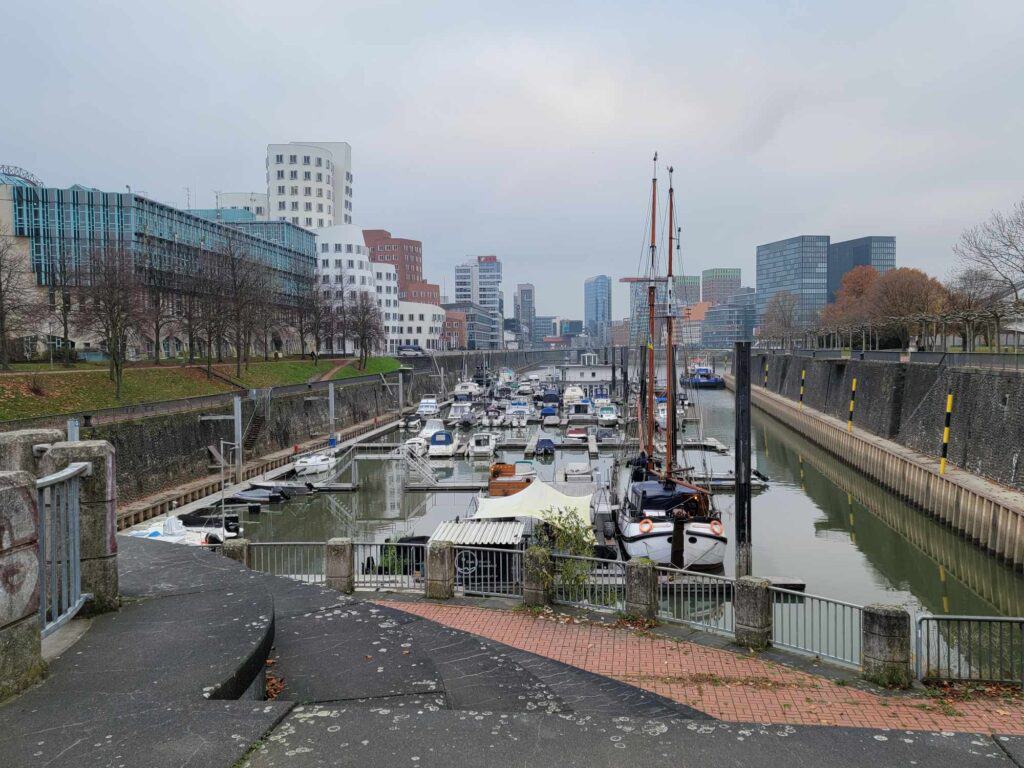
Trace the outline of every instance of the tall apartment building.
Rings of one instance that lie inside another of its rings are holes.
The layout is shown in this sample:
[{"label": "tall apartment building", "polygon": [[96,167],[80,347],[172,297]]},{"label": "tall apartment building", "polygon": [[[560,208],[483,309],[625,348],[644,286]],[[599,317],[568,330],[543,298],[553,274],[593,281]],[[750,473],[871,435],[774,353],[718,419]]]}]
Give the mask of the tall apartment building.
[{"label": "tall apartment building", "polygon": [[533,284],[517,284],[513,299],[513,310],[517,328],[517,337],[522,350],[530,347],[532,330],[536,317],[535,288]]},{"label": "tall apartment building", "polygon": [[880,274],[895,268],[895,236],[867,236],[851,240],[832,243],[828,246],[827,277],[828,302],[833,302],[841,284],[843,276],[855,267],[864,265],[874,267]]},{"label": "tall apartment building", "polygon": [[353,180],[350,145],[345,142],[291,142],[286,144],[271,144],[267,146],[266,169],[269,216],[309,228],[318,228],[340,224],[351,224],[353,220]]},{"label": "tall apartment building", "polygon": [[774,295],[786,290],[797,298],[797,325],[808,328],[816,323],[827,298],[827,273],[830,237],[826,235],[804,235],[757,246],[756,255],[756,304],[758,325],[763,321],[766,308]]},{"label": "tall apartment building", "polygon": [[[492,315],[492,319],[484,324],[488,329],[493,326],[499,329],[498,337],[492,340],[493,346],[476,348],[500,348],[502,339],[500,331],[503,325],[504,305],[501,291],[502,267],[500,260],[494,255],[477,256],[472,260],[455,267],[455,303],[469,303],[481,308]],[[467,314],[467,323],[472,322]],[[458,310],[462,307],[451,307]]]},{"label": "tall apartment building", "polygon": [[394,265],[398,278],[400,299],[424,303],[440,304],[440,287],[436,284],[426,282],[423,277],[422,264],[422,241],[394,237],[387,230],[369,229],[363,231],[364,238],[369,249],[371,261],[378,263],[388,263]]},{"label": "tall apartment building", "polygon": [[586,280],[584,284],[584,327],[592,339],[599,344],[606,344],[610,336],[610,328],[612,308],[611,279],[606,275],[597,275]]},{"label": "tall apartment building", "polygon": [[723,302],[738,292],[741,287],[741,270],[737,268],[711,268],[703,271],[701,276],[702,286],[702,292],[701,299],[713,306]]}]

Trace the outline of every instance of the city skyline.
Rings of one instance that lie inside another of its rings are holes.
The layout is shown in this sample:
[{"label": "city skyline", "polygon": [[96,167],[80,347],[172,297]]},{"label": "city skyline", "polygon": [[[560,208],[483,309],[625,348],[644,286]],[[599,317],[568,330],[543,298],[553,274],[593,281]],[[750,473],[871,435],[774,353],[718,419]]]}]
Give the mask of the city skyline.
[{"label": "city skyline", "polygon": [[[559,285],[586,274],[635,275],[653,150],[676,167],[677,207],[683,232],[681,273],[693,274],[717,265],[753,271],[755,246],[798,232],[826,231],[839,241],[869,230],[892,234],[901,243],[901,264],[945,276],[953,264],[951,246],[962,229],[1017,200],[1024,162],[1015,150],[1016,100],[1024,69],[1017,41],[1024,29],[1024,8],[1013,2],[987,2],[982,13],[963,4],[901,3],[868,3],[849,8],[743,3],[734,8],[603,7],[587,12],[594,24],[578,28],[579,5],[533,6],[546,23],[455,3],[428,8],[408,5],[323,7],[300,45],[281,44],[278,31],[302,12],[254,2],[244,13],[191,1],[170,7],[132,6],[132,13],[99,18],[84,3],[16,4],[4,10],[10,26],[23,31],[8,43],[9,56],[35,61],[31,78],[12,79],[9,98],[20,114],[0,136],[0,160],[28,168],[53,187],[82,183],[113,191],[129,185],[156,200],[183,207],[213,207],[215,191],[262,190],[267,142],[295,136],[350,143],[353,149],[359,224],[415,234],[430,250],[429,280],[449,275],[466,254],[494,252],[508,265],[506,283],[536,282],[538,309],[582,317],[582,291],[561,300]],[[112,115],[109,94],[150,93],[146,100],[119,99]],[[158,39],[130,33],[141,28],[177,30]],[[270,70],[255,78],[270,50],[283,54]],[[73,110],[75,120],[52,121],[55,104]],[[629,292],[615,282],[612,303],[625,308]],[[641,67],[633,50],[641,40],[650,53]],[[640,76],[650,83],[642,92],[630,87]],[[209,75],[238,87],[212,87]],[[153,82],[175,83],[154,93]],[[438,98],[454,88],[459,99]],[[204,45],[207,36],[226,44]]]}]

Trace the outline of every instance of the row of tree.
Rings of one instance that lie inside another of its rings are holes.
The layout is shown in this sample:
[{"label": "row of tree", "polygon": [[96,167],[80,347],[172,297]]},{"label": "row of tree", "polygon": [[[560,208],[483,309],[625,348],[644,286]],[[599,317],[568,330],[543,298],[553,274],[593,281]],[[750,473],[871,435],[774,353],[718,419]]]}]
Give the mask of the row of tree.
[{"label": "row of tree", "polygon": [[954,248],[959,265],[944,283],[915,268],[893,269],[881,274],[869,266],[857,266],[844,276],[834,301],[826,306],[814,323],[800,323],[799,298],[787,291],[776,293],[768,302],[759,330],[760,339],[785,348],[804,338],[834,346],[859,346],[863,349],[896,346],[906,348],[912,339],[924,344],[941,344],[949,334],[960,335],[964,350],[973,350],[979,340],[1000,350],[1004,325],[1009,318],[1024,316],[1024,200],[1007,213],[997,212],[987,221],[965,231]]},{"label": "row of tree", "polygon": [[375,297],[359,291],[353,298],[346,290],[330,291],[314,283],[313,274],[292,276],[298,283],[286,292],[269,269],[254,260],[241,239],[227,237],[219,248],[194,251],[187,274],[163,267],[158,249],[148,247],[145,241],[132,245],[114,242],[92,249],[79,260],[62,254],[47,262],[45,285],[41,287],[24,256],[15,247],[15,239],[0,230],[0,368],[9,369],[14,340],[41,335],[49,326],[59,330],[64,365],[72,364],[72,338],[85,336],[96,339],[108,357],[111,378],[119,398],[127,356],[134,344],[149,343],[151,359],[159,365],[163,340],[180,339],[189,364],[205,359],[208,372],[214,363],[233,357],[237,377],[255,351],[268,360],[288,336],[296,337],[303,357],[312,339],[312,351],[345,352],[335,348],[337,340],[358,350],[361,364],[386,342],[382,317]]}]

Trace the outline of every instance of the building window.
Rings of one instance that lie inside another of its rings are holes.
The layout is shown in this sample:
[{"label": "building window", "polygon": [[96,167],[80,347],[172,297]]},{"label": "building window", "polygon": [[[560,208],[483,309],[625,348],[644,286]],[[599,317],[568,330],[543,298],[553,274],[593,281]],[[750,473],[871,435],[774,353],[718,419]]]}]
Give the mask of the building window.
[{"label": "building window", "polygon": [[286,210],[286,204],[284,201],[280,201],[279,203],[278,201],[278,210],[281,211]]},{"label": "building window", "polygon": [[298,210],[298,203],[296,202],[292,202],[291,205],[291,210],[296,211]]},{"label": "building window", "polygon": [[321,188],[317,188],[317,197],[322,198],[323,196],[323,189]]},{"label": "building window", "polygon": [[284,179],[284,171],[279,169],[276,173],[276,177],[279,181]]},{"label": "building window", "polygon": [[319,172],[316,175],[316,181],[318,182],[322,182],[323,180],[323,174]]},{"label": "building window", "polygon": [[309,165],[310,163],[310,156],[303,156],[303,164],[305,165]]},{"label": "building window", "polygon": [[275,155],[275,161],[278,165],[283,163],[283,156],[282,154],[279,154]]},{"label": "building window", "polygon": [[281,195],[285,194],[285,186],[278,185],[277,189],[277,193]]},{"label": "building window", "polygon": [[322,218],[318,218],[318,227],[323,227],[324,225],[324,221]]},{"label": "building window", "polygon": [[[341,243],[335,243],[334,246],[334,251],[337,252],[342,252],[343,248]],[[340,267],[341,266],[340,261],[339,259],[337,262],[336,260],[336,266]]]},{"label": "building window", "polygon": [[304,196],[310,196],[311,194],[311,187],[306,187],[302,188],[304,189]]},{"label": "building window", "polygon": [[304,204],[304,210],[307,211],[312,211],[312,204],[308,202]]},{"label": "building window", "polygon": [[290,189],[290,194],[294,195],[298,195],[298,187],[296,186],[291,186]]},{"label": "building window", "polygon": [[289,155],[289,164],[295,164],[297,161],[297,155],[292,154],[294,155]]},{"label": "building window", "polygon": [[297,180],[298,176],[298,172],[293,170],[289,172],[289,179],[292,180]]},{"label": "building window", "polygon": [[318,203],[317,206],[317,211],[322,213],[323,211],[323,205],[322,203]]},{"label": "building window", "polygon": [[312,218],[310,217],[306,217],[305,220],[305,225],[308,226],[312,226]]},{"label": "building window", "polygon": [[317,167],[321,167],[322,165],[322,159],[321,157],[317,157],[316,160],[316,165]]}]

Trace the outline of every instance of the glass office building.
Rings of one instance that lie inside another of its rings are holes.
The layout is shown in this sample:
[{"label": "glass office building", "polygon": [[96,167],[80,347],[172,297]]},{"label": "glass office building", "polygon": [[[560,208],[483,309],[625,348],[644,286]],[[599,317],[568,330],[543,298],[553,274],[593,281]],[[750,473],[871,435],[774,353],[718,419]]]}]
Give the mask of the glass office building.
[{"label": "glass office building", "polygon": [[678,275],[673,278],[674,297],[677,309],[686,306],[691,306],[701,301],[701,277],[696,275],[691,276],[683,275]]},{"label": "glass office building", "polygon": [[[648,299],[651,281],[645,278],[623,278],[622,281],[630,284],[630,314],[629,318],[630,340],[630,347],[636,348],[646,345],[649,335],[649,322]],[[660,339],[663,322],[660,317],[664,315],[667,302],[667,282],[663,279],[655,283],[655,340]]]},{"label": "glass office building", "polygon": [[805,235],[758,246],[756,250],[756,291],[757,325],[763,322],[766,308],[774,295],[784,290],[792,294],[797,298],[797,324],[802,327],[813,327],[826,303],[827,293],[827,272],[830,237],[826,235]]},{"label": "glass office building", "polygon": [[756,294],[752,288],[741,288],[739,293],[708,309],[704,317],[702,328],[701,345],[709,349],[731,349],[736,341],[752,341],[756,317]]},{"label": "glass office building", "polygon": [[864,265],[874,267],[880,274],[895,268],[895,236],[868,236],[859,238],[830,244],[828,251],[827,282],[828,302],[834,302],[836,294],[840,288],[843,276],[855,267]]},{"label": "glass office building", "polygon": [[737,268],[711,268],[703,271],[701,276],[702,284],[702,300],[713,305],[721,303],[737,293],[741,287],[741,270]]},{"label": "glass office building", "polygon": [[148,279],[171,291],[180,290],[197,274],[201,253],[219,250],[230,240],[270,276],[270,289],[282,303],[292,303],[308,295],[315,268],[315,236],[284,222],[218,222],[129,193],[109,193],[79,185],[64,189],[35,186],[10,186],[13,209],[13,236],[28,238],[31,264],[38,286],[50,285],[55,264],[62,253],[77,267],[85,266],[92,250],[110,245],[125,247],[145,261]]},{"label": "glass office building", "polygon": [[584,286],[584,325],[589,335],[599,344],[607,343],[610,338],[611,306],[611,279],[606,275],[597,275],[586,280]]}]

